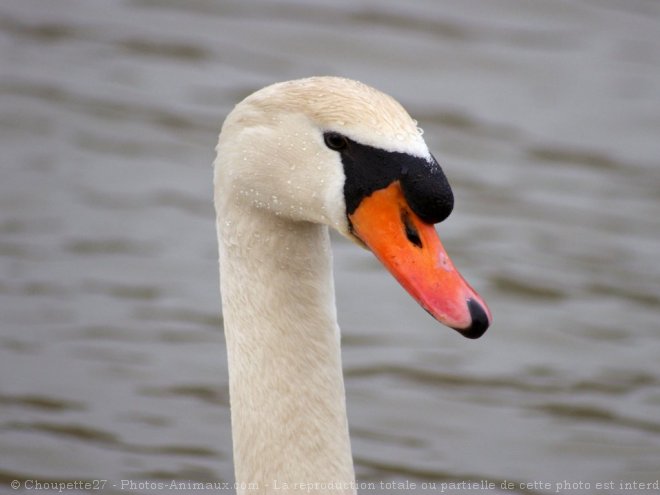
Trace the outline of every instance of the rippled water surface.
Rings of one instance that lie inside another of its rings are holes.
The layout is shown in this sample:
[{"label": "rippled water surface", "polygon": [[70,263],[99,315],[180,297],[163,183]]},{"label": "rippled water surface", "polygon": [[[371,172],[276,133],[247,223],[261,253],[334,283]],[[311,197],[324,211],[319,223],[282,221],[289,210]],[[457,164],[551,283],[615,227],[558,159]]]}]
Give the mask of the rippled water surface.
[{"label": "rippled water surface", "polygon": [[[118,493],[121,479],[233,481],[225,351],[219,304],[211,177],[213,151],[222,119],[239,99],[267,83],[315,74],[338,74],[362,80],[397,97],[417,119],[455,189],[456,209],[438,229],[454,261],[490,304],[496,323],[480,341],[467,341],[429,319],[366,251],[335,238],[335,268],[352,441],[359,480],[415,482],[419,494],[423,483],[490,479],[501,493],[521,492],[520,482],[555,482],[592,483],[589,489],[564,493],[618,493],[596,490],[596,482],[654,482],[660,476],[660,4],[651,0],[531,1],[526,0],[265,2],[148,0],[60,1],[4,0],[0,8],[0,492],[9,491],[10,480],[108,479]],[[503,480],[515,483],[515,490],[500,490]]]}]

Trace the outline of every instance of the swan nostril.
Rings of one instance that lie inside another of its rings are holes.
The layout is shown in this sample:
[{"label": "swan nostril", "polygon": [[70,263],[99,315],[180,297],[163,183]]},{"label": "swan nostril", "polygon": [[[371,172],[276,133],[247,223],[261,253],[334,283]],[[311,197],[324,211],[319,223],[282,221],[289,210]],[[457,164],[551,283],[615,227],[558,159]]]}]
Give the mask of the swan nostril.
[{"label": "swan nostril", "polygon": [[422,240],[416,227],[412,221],[409,214],[406,210],[401,210],[401,219],[404,225],[406,237],[411,243],[420,248],[424,247],[423,246]]}]

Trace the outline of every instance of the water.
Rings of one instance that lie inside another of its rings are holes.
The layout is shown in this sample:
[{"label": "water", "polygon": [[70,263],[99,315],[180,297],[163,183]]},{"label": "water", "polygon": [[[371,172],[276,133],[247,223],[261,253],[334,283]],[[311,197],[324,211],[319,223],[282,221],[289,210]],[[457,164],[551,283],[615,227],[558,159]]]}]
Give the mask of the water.
[{"label": "water", "polygon": [[[2,173],[0,200],[0,493],[15,479],[46,481],[108,479],[107,492],[121,492],[121,480],[233,481],[225,353],[219,306],[210,163],[221,121],[237,100],[268,83],[314,74],[338,74],[362,80],[396,96],[415,117],[454,187],[457,208],[438,230],[455,263],[490,304],[496,323],[480,341],[468,341],[434,323],[366,252],[335,238],[335,267],[352,440],[359,480],[418,483],[413,493],[432,493],[421,484],[485,479],[497,485],[490,493],[522,493],[520,482],[531,483],[534,492],[553,493],[557,483],[591,483],[563,493],[619,493],[619,481],[653,482],[660,477],[660,80],[660,5],[651,1],[600,0],[567,2],[509,0],[453,2],[272,2],[141,0],[106,2],[10,0],[0,6],[0,65]],[[611,489],[598,491],[596,483],[611,483]]]}]

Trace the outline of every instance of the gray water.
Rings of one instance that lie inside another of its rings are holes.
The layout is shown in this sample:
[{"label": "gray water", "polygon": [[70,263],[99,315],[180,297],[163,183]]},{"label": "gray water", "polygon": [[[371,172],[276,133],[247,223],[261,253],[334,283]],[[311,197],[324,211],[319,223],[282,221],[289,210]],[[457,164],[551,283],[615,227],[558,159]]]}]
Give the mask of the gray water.
[{"label": "gray water", "polygon": [[220,312],[211,181],[213,150],[222,120],[235,103],[254,90],[272,82],[316,74],[335,74],[359,79],[397,97],[418,121],[454,187],[457,208],[438,230],[454,262],[490,304],[496,323],[480,341],[469,341],[433,322],[369,254],[338,238],[333,244],[351,433],[357,474],[360,481],[417,483],[409,493],[438,493],[442,482],[490,481],[496,489],[457,489],[450,493],[523,493],[520,483],[537,484],[528,492],[561,493],[651,493],[655,490],[623,490],[619,482],[655,482],[660,474],[660,3],[649,0],[541,0],[251,2],[202,0],[3,0],[0,6],[0,492],[11,492],[10,482],[108,479],[104,492],[121,493],[122,481],[233,481],[225,351]]}]

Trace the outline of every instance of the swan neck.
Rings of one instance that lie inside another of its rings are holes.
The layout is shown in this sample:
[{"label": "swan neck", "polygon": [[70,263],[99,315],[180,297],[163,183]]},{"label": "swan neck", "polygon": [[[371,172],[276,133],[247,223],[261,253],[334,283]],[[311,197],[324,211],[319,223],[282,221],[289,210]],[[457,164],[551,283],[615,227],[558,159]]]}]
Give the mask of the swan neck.
[{"label": "swan neck", "polygon": [[354,493],[354,473],[349,439],[340,351],[340,337],[336,317],[330,245],[327,227],[305,222],[295,222],[255,209],[248,212],[229,206],[218,209],[221,290],[228,358],[235,473],[239,487],[249,487],[248,493],[286,493],[303,484],[316,484],[313,493]]}]

